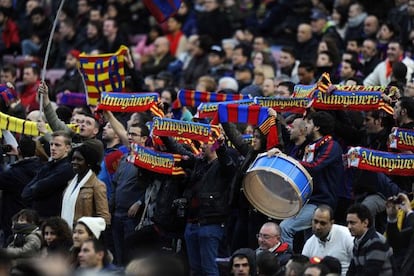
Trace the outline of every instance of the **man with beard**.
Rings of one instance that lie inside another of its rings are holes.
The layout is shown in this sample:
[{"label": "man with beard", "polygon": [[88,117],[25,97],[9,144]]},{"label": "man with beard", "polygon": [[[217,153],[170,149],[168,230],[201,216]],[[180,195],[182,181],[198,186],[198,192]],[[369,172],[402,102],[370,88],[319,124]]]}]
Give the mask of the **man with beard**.
[{"label": "man with beard", "polygon": [[362,146],[370,148],[376,150],[387,151],[387,144],[388,136],[391,126],[390,122],[392,117],[388,115],[383,111],[379,110],[373,111],[367,111],[365,115],[364,124],[365,130],[365,134],[362,139]]},{"label": "man with beard", "polygon": [[310,258],[313,257],[323,258],[326,256],[331,256],[336,258],[341,262],[342,270],[342,275],[345,275],[350,263],[352,257],[353,239],[347,227],[338,224],[334,224],[332,208],[326,205],[321,205],[314,211],[312,222],[312,230],[313,234],[306,242],[302,251],[302,254]]},{"label": "man with beard", "polygon": [[50,96],[51,100],[54,101],[56,100],[56,95],[61,92],[75,92],[84,93],[84,88],[82,79],[80,74],[77,68],[77,64],[79,57],[80,53],[78,50],[72,49],[67,53],[65,63],[65,72],[63,76],[59,79],[58,79]]},{"label": "man with beard", "polygon": [[414,127],[414,99],[410,97],[401,97],[397,102],[395,105],[394,110],[394,114],[393,116],[397,123],[398,127],[408,129],[413,129]]},{"label": "man with beard", "polygon": [[[311,113],[305,118],[306,123],[307,139],[312,142],[305,148],[305,153],[300,164],[311,174],[313,181],[313,192],[308,201],[297,215],[281,222],[280,226],[282,230],[282,240],[286,242],[292,247],[293,243],[293,238],[296,232],[308,229],[311,227],[313,213],[319,205],[325,204],[334,209],[336,207],[337,197],[336,191],[338,185],[343,185],[344,172],[341,146],[335,141],[331,135],[333,132],[335,123],[334,119],[329,113],[322,111]],[[277,153],[279,150],[273,150],[268,154]]]}]

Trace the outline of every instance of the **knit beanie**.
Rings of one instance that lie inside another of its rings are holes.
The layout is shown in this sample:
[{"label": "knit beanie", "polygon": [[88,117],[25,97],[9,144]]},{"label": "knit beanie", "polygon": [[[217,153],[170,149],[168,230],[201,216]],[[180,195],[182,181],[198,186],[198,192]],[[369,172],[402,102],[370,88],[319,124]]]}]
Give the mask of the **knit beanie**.
[{"label": "knit beanie", "polygon": [[103,230],[104,231],[106,227],[106,225],[105,220],[101,217],[82,217],[76,222],[81,222],[86,225],[91,232],[92,232],[96,239],[99,239],[100,236]]},{"label": "knit beanie", "polygon": [[79,147],[75,148],[75,150],[80,152],[85,159],[86,163],[93,166],[100,166],[101,163],[103,159],[104,151],[104,147],[101,141],[96,139],[88,139],[83,142]]}]

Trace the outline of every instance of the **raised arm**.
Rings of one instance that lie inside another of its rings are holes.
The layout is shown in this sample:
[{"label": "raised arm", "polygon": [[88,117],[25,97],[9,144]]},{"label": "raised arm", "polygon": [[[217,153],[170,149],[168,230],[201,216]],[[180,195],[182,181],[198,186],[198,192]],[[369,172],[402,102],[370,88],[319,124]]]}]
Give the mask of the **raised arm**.
[{"label": "raised arm", "polygon": [[49,91],[48,87],[47,86],[43,81],[38,88],[38,92],[39,96],[43,95],[43,104],[44,112],[46,119],[50,126],[53,131],[62,130],[69,132],[67,133],[71,133],[73,132],[64,122],[59,119],[54,109],[53,108],[48,95]]},{"label": "raised arm", "polygon": [[123,145],[129,146],[128,136],[127,131],[119,120],[115,117],[111,111],[104,110],[103,113],[105,117],[110,123],[112,127],[115,132],[119,137]]}]

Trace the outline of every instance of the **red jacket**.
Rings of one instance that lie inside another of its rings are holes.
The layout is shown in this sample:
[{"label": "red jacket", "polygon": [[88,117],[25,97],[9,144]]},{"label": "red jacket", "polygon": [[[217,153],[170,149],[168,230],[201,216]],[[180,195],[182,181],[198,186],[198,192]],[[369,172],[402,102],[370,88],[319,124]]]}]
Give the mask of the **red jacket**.
[{"label": "red jacket", "polygon": [[3,29],[2,36],[2,38],[6,47],[6,48],[10,48],[12,45],[16,45],[20,44],[20,40],[18,27],[15,22],[12,19],[8,18]]},{"label": "red jacket", "polygon": [[19,96],[20,96],[21,103],[25,108],[27,112],[40,109],[39,108],[39,104],[37,98],[37,90],[40,84],[40,81],[38,81],[34,84],[25,86]]}]

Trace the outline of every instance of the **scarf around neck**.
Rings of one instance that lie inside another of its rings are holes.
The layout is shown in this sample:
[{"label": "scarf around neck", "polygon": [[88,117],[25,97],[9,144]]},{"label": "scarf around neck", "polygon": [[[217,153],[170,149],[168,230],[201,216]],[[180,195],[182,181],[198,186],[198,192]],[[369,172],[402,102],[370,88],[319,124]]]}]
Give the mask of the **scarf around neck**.
[{"label": "scarf around neck", "polygon": [[62,204],[62,206],[61,217],[67,222],[71,229],[72,229],[74,222],[74,218],[76,202],[79,194],[80,190],[93,174],[91,170],[89,170],[86,175],[82,178],[80,182],[78,184],[78,175],[77,173],[68,186],[64,193]]}]

